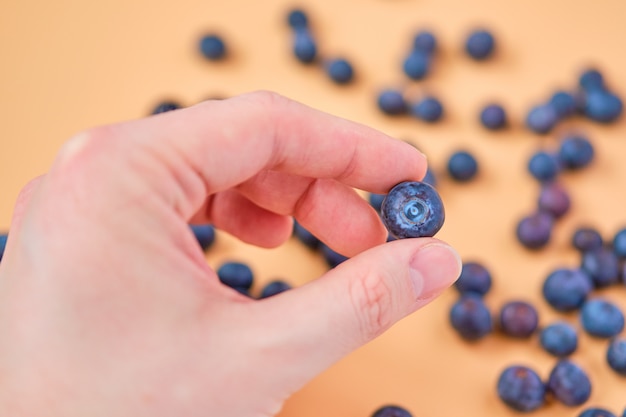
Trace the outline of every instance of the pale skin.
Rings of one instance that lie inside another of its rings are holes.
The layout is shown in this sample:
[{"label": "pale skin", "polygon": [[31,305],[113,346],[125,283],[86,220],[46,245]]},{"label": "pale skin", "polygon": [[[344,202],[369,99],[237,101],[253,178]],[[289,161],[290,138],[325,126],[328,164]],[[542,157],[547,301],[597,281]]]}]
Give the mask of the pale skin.
[{"label": "pale skin", "polygon": [[[220,416],[263,417],[276,415],[287,398],[326,368],[432,300],[454,282],[460,271],[459,257],[451,247],[436,238],[407,239],[386,243],[386,230],[369,204],[353,188],[382,194],[401,181],[422,179],[426,169],[426,158],[412,146],[364,126],[323,113],[270,92],[258,92],[220,101],[210,101],[182,110],[90,130],[77,135],[64,145],[47,173],[29,183],[17,199],[6,251],[0,266],[0,415],[18,417],[155,417]],[[308,284],[264,300],[252,300],[220,284],[189,228],[188,222],[208,222],[243,241],[269,249],[283,244],[291,234],[293,217],[334,249],[352,258]]]}]

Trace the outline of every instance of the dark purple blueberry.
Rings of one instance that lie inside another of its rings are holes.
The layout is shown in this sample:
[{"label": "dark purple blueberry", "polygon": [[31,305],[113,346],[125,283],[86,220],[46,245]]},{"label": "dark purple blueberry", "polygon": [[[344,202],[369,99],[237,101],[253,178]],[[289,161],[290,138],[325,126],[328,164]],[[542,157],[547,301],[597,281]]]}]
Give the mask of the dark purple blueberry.
[{"label": "dark purple blueberry", "polygon": [[304,29],[308,28],[308,17],[305,11],[301,9],[294,9],[289,12],[287,18],[287,22],[290,27],[294,29]]},{"label": "dark purple blueberry", "polygon": [[527,168],[531,175],[540,182],[546,182],[554,180],[560,172],[559,160],[552,154],[541,150],[534,153],[529,160]]},{"label": "dark purple blueberry", "polygon": [[299,29],[294,32],[293,47],[293,55],[302,63],[309,64],[315,61],[317,56],[317,46],[313,37],[309,31],[305,29]]},{"label": "dark purple blueberry", "polygon": [[550,99],[549,103],[555,110],[559,118],[564,118],[570,116],[576,112],[577,104],[577,99],[574,94],[564,91],[556,91]]},{"label": "dark purple blueberry", "polygon": [[387,89],[380,92],[378,96],[377,103],[380,110],[384,113],[388,115],[401,115],[406,113],[408,108],[407,104],[401,92],[396,90],[391,89]]},{"label": "dark purple blueberry", "polygon": [[621,375],[626,376],[626,338],[616,338],[612,339],[609,345],[606,356],[607,362],[612,369]]},{"label": "dark purple blueberry", "polygon": [[593,289],[593,282],[590,276],[585,272],[579,269],[573,269],[559,268],[550,273],[544,282],[542,289],[543,296],[550,305],[555,309],[559,311],[566,312],[579,309]]},{"label": "dark purple blueberry", "polygon": [[447,166],[447,170],[452,179],[461,182],[471,181],[478,173],[478,164],[476,159],[470,152],[461,150],[453,153],[448,160]]},{"label": "dark purple blueberry", "polygon": [[210,247],[211,247],[215,240],[215,230],[213,225],[209,224],[204,224],[200,225],[191,225],[190,227],[195,237],[203,251],[206,251]]},{"label": "dark purple blueberry", "polygon": [[224,42],[220,36],[216,34],[207,34],[201,38],[200,43],[200,51],[204,57],[210,60],[219,60],[225,57],[227,50]]},{"label": "dark purple blueberry", "polygon": [[428,53],[421,50],[413,50],[403,62],[403,70],[406,75],[410,78],[414,80],[420,80],[424,78],[428,73],[430,68],[430,61],[431,59]]},{"label": "dark purple blueberry", "polygon": [[437,43],[436,38],[432,32],[423,30],[416,34],[414,38],[413,45],[413,49],[422,51],[430,55],[434,54],[437,48]]},{"label": "dark purple blueberry", "polygon": [[480,114],[480,120],[482,125],[486,128],[492,130],[498,130],[504,128],[507,124],[507,120],[506,113],[504,109],[501,105],[497,104],[489,104],[483,108]]},{"label": "dark purple blueberry", "polygon": [[166,100],[159,103],[155,106],[151,112],[152,115],[154,115],[171,111],[179,109],[182,107],[178,102],[171,100]]},{"label": "dark purple blueberry", "polygon": [[432,186],[432,187],[436,187],[437,183],[437,180],[435,175],[432,169],[428,168],[424,177],[422,180],[422,182],[426,183]]},{"label": "dark purple blueberry", "polygon": [[550,214],[543,212],[536,212],[536,213],[523,217],[518,223],[516,229],[516,236],[518,241],[525,247],[529,249],[539,249],[544,247],[549,243],[551,236],[554,220]]},{"label": "dark purple blueberry", "polygon": [[270,297],[288,290],[292,288],[290,284],[282,280],[273,280],[266,284],[263,288],[261,292],[260,297],[262,299]]},{"label": "dark purple blueberry", "polygon": [[622,258],[626,258],[626,227],[618,231],[615,235],[612,242],[612,247],[614,252],[618,257]]},{"label": "dark purple blueberry", "polygon": [[577,350],[578,342],[578,336],[575,328],[567,322],[556,322],[542,329],[539,336],[540,344],[545,351],[557,357],[567,357]]},{"label": "dark purple blueberry", "polygon": [[395,405],[387,405],[380,408],[373,413],[371,417],[413,417],[409,411],[402,407]]},{"label": "dark purple blueberry", "polygon": [[569,194],[562,185],[556,182],[550,182],[542,184],[538,200],[538,209],[551,215],[556,219],[560,218],[566,214],[569,210],[571,205],[571,200]]},{"label": "dark purple blueberry", "polygon": [[246,263],[230,261],[229,262],[225,262],[218,268],[217,273],[219,279],[223,284],[232,288],[249,290],[252,286],[253,282],[253,273],[251,269]]},{"label": "dark purple blueberry", "polygon": [[580,169],[587,166],[592,162],[594,155],[594,149],[590,141],[586,137],[579,135],[572,135],[563,138],[560,143],[558,154],[558,159],[561,165],[566,169],[573,170]]},{"label": "dark purple blueberry", "polygon": [[443,117],[443,107],[440,101],[433,97],[429,96],[423,98],[411,106],[410,109],[412,115],[423,121],[431,123],[438,121]]},{"label": "dark purple blueberry", "polygon": [[539,105],[532,108],[527,115],[526,122],[527,127],[532,131],[539,134],[546,134],[550,132],[558,122],[558,115],[553,106],[549,104]]},{"label": "dark purple blueberry", "polygon": [[0,233],[0,261],[1,261],[5,250],[8,238],[8,233]]},{"label": "dark purple blueberry", "polygon": [[462,266],[462,270],[460,275],[454,285],[457,290],[462,294],[469,293],[473,293],[481,295],[485,295],[490,290],[492,283],[492,278],[488,269],[482,264],[478,262],[464,262]]},{"label": "dark purple blueberry", "polygon": [[499,318],[499,325],[502,332],[508,336],[516,338],[529,338],[537,329],[539,321],[539,317],[536,308],[527,302],[521,301],[511,301],[504,304],[500,311]]},{"label": "dark purple blueberry", "polygon": [[605,90],[604,78],[602,74],[597,69],[591,68],[584,71],[580,76],[579,81],[579,85],[582,89],[587,91],[596,90]]},{"label": "dark purple blueberry", "polygon": [[307,246],[312,249],[317,249],[320,245],[320,241],[318,238],[305,228],[298,222],[294,221],[293,235],[299,240]]},{"label": "dark purple blueberry", "polygon": [[329,61],[326,66],[326,71],[331,80],[338,84],[346,84],[350,83],[353,79],[354,75],[354,71],[352,65],[345,59],[341,58],[337,58]]},{"label": "dark purple blueberry", "polygon": [[566,359],[561,359],[555,366],[551,372],[548,379],[547,386],[548,391],[552,393],[557,400],[567,406],[578,406],[583,404],[589,399],[591,392],[591,383],[585,371],[580,367],[574,363]]},{"label": "dark purple blueberry", "polygon": [[475,60],[484,60],[488,58],[493,54],[495,47],[495,40],[492,34],[488,30],[480,29],[470,33],[466,40],[465,49],[468,55]]},{"label": "dark purple blueberry", "polygon": [[445,219],[445,215],[443,203],[437,191],[431,186],[423,182],[402,182],[392,188],[383,201],[381,208],[381,217],[388,231],[397,238],[433,237],[441,228]]},{"label": "dark purple blueberry", "polygon": [[369,196],[368,200],[371,206],[378,212],[380,212],[383,201],[386,196],[386,194],[382,194],[370,193]]},{"label": "dark purple blueberry", "polygon": [[500,399],[508,406],[516,411],[529,412],[537,409],[544,405],[546,392],[544,383],[535,371],[525,366],[518,365],[514,365],[508,367],[501,373],[497,383],[497,392]]},{"label": "dark purple blueberry", "polygon": [[585,113],[588,118],[594,121],[604,123],[609,123],[615,121],[621,116],[623,109],[623,101],[616,95],[607,91],[598,90],[588,91],[585,97]]},{"label": "dark purple blueberry", "polygon": [[588,408],[582,411],[578,416],[579,417],[617,417],[613,413],[605,409],[593,407],[594,408]]},{"label": "dark purple blueberry", "polygon": [[584,252],[582,256],[581,268],[587,272],[592,279],[596,287],[600,288],[609,286],[619,282],[620,272],[620,263],[618,257],[610,248],[605,247],[601,247],[596,249]]},{"label": "dark purple blueberry", "polygon": [[450,319],[453,329],[464,339],[470,341],[478,340],[492,332],[493,328],[492,316],[480,295],[469,293],[462,296],[452,307],[450,311]]},{"label": "dark purple blueberry", "polygon": [[584,330],[592,336],[600,338],[610,338],[619,334],[624,329],[624,316],[618,306],[604,299],[596,298],[585,302],[581,309],[581,323]]},{"label": "dark purple blueberry", "polygon": [[573,247],[582,253],[593,250],[597,249],[603,246],[603,239],[599,231],[593,228],[589,227],[580,227],[576,229],[572,237],[572,243]]},{"label": "dark purple blueberry", "polygon": [[329,267],[333,268],[337,266],[349,258],[337,252],[324,243],[321,243],[321,252],[323,256]]}]

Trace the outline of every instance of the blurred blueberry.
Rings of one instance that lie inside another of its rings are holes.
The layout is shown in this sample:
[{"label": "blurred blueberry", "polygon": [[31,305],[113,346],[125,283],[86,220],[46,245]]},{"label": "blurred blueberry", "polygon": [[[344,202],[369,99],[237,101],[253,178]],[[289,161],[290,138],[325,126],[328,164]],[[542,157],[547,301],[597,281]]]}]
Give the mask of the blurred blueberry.
[{"label": "blurred blueberry", "polygon": [[621,375],[626,376],[626,339],[622,338],[615,338],[610,341],[609,346],[607,350],[606,359],[611,369],[612,369]]},{"label": "blurred blueberry", "polygon": [[604,299],[596,298],[587,301],[582,305],[580,319],[584,330],[591,335],[600,338],[610,338],[619,334],[624,329],[624,315],[617,305]]},{"label": "blurred blueberry", "polygon": [[626,227],[618,231],[615,235],[612,242],[612,247],[614,252],[618,257],[622,258],[626,258]]},{"label": "blurred blueberry", "polygon": [[482,263],[476,262],[463,262],[462,269],[460,276],[454,284],[455,288],[462,294],[469,293],[473,293],[481,295],[485,295],[490,290],[492,283],[492,279],[491,274],[487,268]]},{"label": "blurred blueberry", "polygon": [[558,122],[558,115],[554,107],[549,104],[544,105],[539,105],[532,108],[527,115],[526,122],[527,127],[532,131],[539,134],[545,134],[550,132]]},{"label": "blurred blueberry", "polygon": [[594,407],[590,408],[588,408],[582,411],[578,416],[579,417],[617,417],[613,413],[605,409]]},{"label": "blurred blueberry", "polygon": [[465,49],[470,57],[476,60],[483,60],[488,58],[492,55],[495,48],[495,40],[492,34],[486,30],[476,30],[469,34],[465,44]]},{"label": "blurred blueberry", "polygon": [[582,253],[592,250],[597,249],[603,246],[603,239],[599,231],[594,228],[588,227],[578,227],[575,231],[572,237],[572,243],[573,247]]},{"label": "blurred blueberry", "polygon": [[542,184],[538,200],[538,209],[551,215],[556,219],[560,218],[566,214],[569,210],[571,205],[571,200],[569,194],[562,185],[556,182],[551,182]]},{"label": "blurred blueberry", "polygon": [[304,29],[300,29],[295,31],[293,45],[293,52],[296,58],[301,62],[307,64],[314,62],[316,58],[317,54],[317,46],[315,41],[309,31]]},{"label": "blurred blueberry", "polygon": [[414,417],[409,411],[402,407],[394,405],[387,405],[378,409],[373,413],[371,417]]},{"label": "blurred blueberry", "polygon": [[212,246],[215,240],[215,230],[213,225],[209,224],[203,224],[201,225],[191,225],[190,227],[195,237],[203,251],[205,251]]},{"label": "blurred blueberry", "polygon": [[372,207],[378,212],[380,212],[382,204],[383,201],[386,196],[386,194],[382,194],[370,193],[368,199],[369,202]]},{"label": "blurred blueberry", "polygon": [[541,330],[539,338],[542,348],[552,355],[559,357],[567,357],[577,350],[578,342],[578,336],[575,328],[567,322],[555,322]]},{"label": "blurred blueberry", "polygon": [[352,66],[346,59],[340,58],[330,60],[326,66],[326,70],[328,75],[335,83],[340,84],[345,84],[350,83],[353,79],[354,75],[354,71]]},{"label": "blurred blueberry", "polygon": [[447,166],[447,170],[450,176],[455,180],[461,182],[465,182],[474,178],[478,172],[478,164],[476,158],[468,151],[461,150],[453,153],[448,160]]},{"label": "blurred blueberry", "polygon": [[1,262],[6,246],[8,237],[8,233],[0,233],[0,260]]},{"label": "blurred blueberry", "polygon": [[401,92],[397,90],[387,89],[380,92],[377,99],[377,104],[380,110],[384,113],[388,115],[397,115],[406,114],[408,106]]},{"label": "blurred blueberry", "polygon": [[623,101],[616,95],[607,91],[598,90],[588,91],[585,97],[585,114],[592,120],[603,123],[609,123],[614,121],[619,118],[623,110]]},{"label": "blurred blueberry", "polygon": [[508,336],[516,338],[529,338],[537,329],[539,321],[538,313],[535,307],[528,302],[515,300],[505,303],[500,310],[499,319],[499,325],[502,332]]},{"label": "blurred blueberry", "polygon": [[151,113],[153,115],[164,113],[170,111],[176,110],[182,107],[178,102],[170,100],[166,100],[157,104],[153,109]]},{"label": "blurred blueberry", "polygon": [[294,9],[288,12],[287,21],[289,26],[294,29],[304,29],[308,28],[308,17],[306,13],[301,9]]},{"label": "blurred blueberry", "polygon": [[437,184],[437,180],[435,175],[430,166],[427,170],[422,182],[426,183],[432,186],[432,187],[436,187]]},{"label": "blurred blueberry", "polygon": [[555,156],[547,152],[541,150],[534,153],[529,160],[527,168],[531,175],[540,182],[544,182],[551,181],[556,178],[560,171],[559,162]]},{"label": "blurred blueberry", "polygon": [[546,392],[544,383],[535,371],[525,366],[517,365],[512,365],[503,370],[498,379],[497,386],[498,397],[508,406],[516,411],[525,412],[533,411],[544,405]]},{"label": "blurred blueberry", "polygon": [[566,312],[575,310],[581,307],[593,289],[593,282],[590,276],[585,272],[580,269],[558,268],[549,274],[543,284],[542,291],[544,297],[549,304],[558,311]]},{"label": "blurred blueberry", "polygon": [[463,339],[471,341],[481,339],[493,331],[493,325],[491,313],[480,295],[468,293],[461,296],[453,305],[450,311],[450,321],[453,328]]},{"label": "blurred blueberry", "polygon": [[330,268],[334,268],[349,258],[337,252],[324,243],[321,243],[321,252],[325,260]]},{"label": "blurred blueberry", "polygon": [[550,240],[554,221],[553,217],[547,213],[540,211],[524,217],[518,222],[516,229],[516,236],[518,241],[525,247],[529,249],[538,249],[542,248],[548,244]]},{"label": "blurred blueberry", "polygon": [[220,281],[224,284],[232,288],[249,290],[252,286],[253,282],[253,273],[250,267],[246,263],[229,261],[222,263],[220,267],[216,271]]},{"label": "blurred blueberry", "polygon": [[410,78],[414,80],[420,80],[425,77],[428,73],[430,68],[430,59],[429,54],[425,52],[420,50],[413,50],[403,62],[403,70],[406,75]]},{"label": "blurred blueberry", "polygon": [[483,126],[491,130],[496,130],[501,129],[505,127],[507,123],[506,113],[504,109],[501,105],[497,104],[489,104],[483,108],[480,114],[480,120]]},{"label": "blurred blueberry", "polygon": [[226,47],[224,42],[220,36],[216,34],[209,34],[202,37],[200,41],[200,51],[204,57],[210,60],[219,60],[225,57],[226,53]]},{"label": "blurred blueberry", "polygon": [[411,113],[416,117],[426,122],[435,122],[441,119],[443,115],[443,107],[440,101],[434,97],[428,96],[420,100],[411,107]]},{"label": "blurred blueberry", "polygon": [[581,405],[587,401],[591,394],[591,383],[585,371],[580,367],[574,363],[566,359],[561,359],[554,367],[550,374],[546,385],[549,392],[558,400],[566,406],[577,406]]},{"label": "blurred blueberry", "polygon": [[419,50],[431,55],[436,51],[437,47],[437,43],[436,38],[432,32],[423,30],[416,34],[414,38],[413,47],[415,50]]},{"label": "blurred blueberry", "polygon": [[587,91],[596,90],[605,90],[604,78],[602,74],[597,69],[591,68],[586,70],[580,75],[579,80],[579,85],[582,89]]},{"label": "blurred blueberry", "polygon": [[294,236],[308,247],[312,249],[317,249],[320,245],[320,240],[300,224],[298,221],[294,220],[293,236]]},{"label": "blurred blueberry", "polygon": [[562,138],[559,145],[558,156],[559,161],[564,168],[572,170],[580,169],[590,164],[593,159],[595,151],[592,144],[586,137],[579,135],[571,135]]},{"label": "blurred blueberry", "polygon": [[620,263],[618,257],[610,248],[604,247],[600,247],[586,252],[582,254],[581,269],[588,273],[597,288],[606,287],[615,284],[619,281],[620,273]]},{"label": "blurred blueberry", "polygon": [[260,297],[262,299],[270,297],[288,290],[292,288],[290,284],[282,280],[274,280],[267,283],[263,288],[261,292]]},{"label": "blurred blueberry", "polygon": [[556,91],[550,99],[549,103],[554,109],[556,113],[559,118],[564,118],[573,114],[576,112],[577,104],[577,98],[571,93],[564,91]]}]

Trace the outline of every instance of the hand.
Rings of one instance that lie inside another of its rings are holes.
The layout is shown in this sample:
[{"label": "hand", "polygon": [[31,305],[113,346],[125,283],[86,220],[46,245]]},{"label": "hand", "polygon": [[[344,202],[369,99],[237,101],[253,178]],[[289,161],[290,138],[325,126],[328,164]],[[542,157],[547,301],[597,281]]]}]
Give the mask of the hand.
[{"label": "hand", "polygon": [[[374,210],[352,187],[382,194],[400,181],[421,179],[426,170],[426,159],[411,146],[363,126],[324,114],[272,93],[255,93],[221,101],[210,101],[189,108],[142,119],[94,129],[77,135],[64,145],[48,173],[28,184],[17,199],[6,251],[0,267],[0,415],[17,417],[268,416],[276,414],[287,397],[337,360],[382,333],[394,323],[434,299],[458,277],[460,260],[450,247],[435,239],[409,239],[385,243],[386,232]],[[293,216],[328,245],[352,258],[309,284],[263,300],[248,299],[218,282],[188,226],[188,222],[208,222],[248,243],[272,248],[286,241],[291,233]]]}]

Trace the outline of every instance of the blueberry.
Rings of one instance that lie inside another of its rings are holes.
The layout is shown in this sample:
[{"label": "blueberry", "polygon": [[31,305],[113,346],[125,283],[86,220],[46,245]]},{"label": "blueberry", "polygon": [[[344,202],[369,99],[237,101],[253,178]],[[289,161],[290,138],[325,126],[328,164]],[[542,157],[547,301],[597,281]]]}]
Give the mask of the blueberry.
[{"label": "blueberry", "polygon": [[270,297],[288,290],[292,288],[290,284],[282,280],[273,280],[266,284],[263,288],[260,295],[261,299]]},{"label": "blueberry", "polygon": [[533,370],[525,366],[517,365],[513,365],[508,367],[501,373],[497,383],[497,392],[500,399],[508,406],[516,411],[529,412],[540,408],[545,402],[545,385],[537,373]]},{"label": "blueberry", "polygon": [[605,90],[604,78],[602,74],[597,69],[591,68],[586,70],[580,75],[579,80],[579,85],[582,89],[587,91],[594,90]]},{"label": "blueberry", "polygon": [[421,31],[415,35],[413,44],[413,48],[416,50],[422,51],[430,55],[434,54],[437,48],[437,43],[436,38],[432,32],[428,31]]},{"label": "blueberry", "polygon": [[541,330],[539,339],[540,343],[544,350],[553,355],[559,357],[565,357],[570,355],[577,350],[578,342],[578,336],[574,327],[566,322],[557,322],[548,326]]},{"label": "blueberry", "polygon": [[391,89],[387,89],[380,92],[377,99],[377,104],[379,109],[384,113],[388,115],[397,115],[406,114],[408,106],[401,92],[396,90]]},{"label": "blueberry", "polygon": [[476,30],[469,34],[465,44],[465,50],[470,57],[476,60],[483,60],[488,58],[492,55],[495,48],[495,41],[493,35],[486,30]]},{"label": "blueberry", "polygon": [[480,339],[492,332],[493,328],[492,316],[481,296],[469,293],[462,296],[452,307],[450,311],[450,320],[453,328],[464,340],[472,341]]},{"label": "blueberry", "polygon": [[518,222],[516,229],[516,236],[518,241],[524,246],[529,249],[539,249],[545,247],[549,242],[551,237],[554,220],[550,214],[540,211],[524,217]]},{"label": "blueberry", "polygon": [[593,283],[590,276],[585,272],[579,269],[558,268],[550,273],[544,282],[542,289],[543,296],[550,305],[556,310],[566,312],[575,310],[581,307],[593,289]]},{"label": "blueberry", "polygon": [[626,228],[623,228],[616,233],[613,239],[612,244],[613,250],[615,254],[621,258],[626,258]]},{"label": "blueberry", "polygon": [[597,249],[603,246],[603,239],[600,233],[595,228],[587,227],[578,227],[575,231],[572,237],[572,246],[576,249],[582,253],[593,250]]},{"label": "blueberry", "polygon": [[427,170],[422,182],[426,183],[432,186],[432,187],[436,187],[437,184],[437,180],[435,175],[430,166]]},{"label": "blueberry", "polygon": [[609,248],[605,247],[601,247],[596,249],[585,252],[582,256],[581,268],[587,272],[592,279],[596,287],[600,288],[609,286],[615,284],[619,281],[620,271],[619,259],[615,253]]},{"label": "blueberry", "polygon": [[349,258],[337,252],[324,243],[321,243],[321,252],[325,260],[329,267],[333,268],[337,266]]},{"label": "blueberry", "polygon": [[430,68],[430,59],[429,54],[425,52],[420,50],[413,50],[403,62],[403,70],[406,75],[410,78],[414,80],[420,80],[425,77],[428,73]]},{"label": "blueberry", "polygon": [[435,189],[431,186],[423,182],[402,182],[392,188],[383,201],[381,208],[381,215],[383,222],[391,234],[397,238],[430,237],[435,235],[443,225],[445,218],[443,202]]},{"label": "blueberry", "polygon": [[203,224],[201,225],[191,225],[190,227],[195,237],[203,251],[205,251],[212,246],[215,240],[215,230],[213,225],[209,224]]},{"label": "blueberry", "polygon": [[533,154],[529,160],[527,168],[532,176],[539,181],[544,182],[550,181],[556,178],[560,170],[560,167],[557,158],[553,155],[544,151],[538,151]]},{"label": "blueberry", "polygon": [[594,408],[588,408],[582,411],[578,416],[579,417],[617,417],[613,413],[607,410],[600,408],[592,407]]},{"label": "blueberry", "polygon": [[326,70],[328,75],[335,83],[340,84],[345,84],[350,83],[353,79],[354,75],[354,71],[352,66],[346,59],[340,58],[330,60],[326,66]]},{"label": "blueberry", "polygon": [[559,118],[564,118],[573,114],[576,112],[577,104],[577,99],[574,94],[564,91],[556,91],[550,99],[549,103],[554,109],[556,113]]},{"label": "blueberry", "polygon": [[371,206],[378,212],[382,211],[381,210],[382,203],[384,199],[386,196],[386,194],[382,194],[370,193],[369,196],[368,200]]},{"label": "blueberry", "polygon": [[506,117],[506,113],[504,109],[501,105],[497,104],[489,104],[483,108],[480,114],[480,120],[483,126],[491,130],[496,130],[501,129],[505,127],[507,123]]},{"label": "blueberry", "polygon": [[606,358],[607,362],[612,369],[621,375],[626,376],[626,339],[622,338],[614,338],[610,343],[607,351]]},{"label": "blueberry", "polygon": [[433,97],[429,96],[423,98],[412,106],[411,107],[411,113],[416,117],[424,121],[429,122],[435,122],[441,119],[443,115],[443,107],[440,101]]},{"label": "blueberry", "polygon": [[623,104],[621,99],[616,95],[608,91],[594,90],[587,93],[585,97],[585,115],[592,120],[603,123],[609,123],[614,121],[619,118],[623,110]]},{"label": "blueberry", "polygon": [[317,249],[320,245],[320,240],[298,222],[294,220],[293,236],[294,236],[308,247],[312,249]]},{"label": "blueberry", "polygon": [[482,264],[478,262],[464,262],[462,266],[462,270],[460,275],[454,285],[457,290],[462,294],[469,293],[473,293],[481,295],[485,295],[490,290],[492,283],[492,278],[488,269]]},{"label": "blueberry", "polygon": [[287,21],[289,26],[294,29],[304,29],[308,28],[308,16],[303,10],[299,9],[294,9],[288,12]]},{"label": "blueberry", "polygon": [[202,37],[200,41],[200,51],[204,57],[210,60],[219,60],[225,57],[226,53],[226,47],[224,42],[220,36],[216,34],[209,34]]},{"label": "blueberry", "polygon": [[522,301],[511,301],[504,304],[500,311],[499,318],[499,325],[503,333],[509,336],[517,338],[528,338],[534,333],[538,326],[539,317],[536,309],[529,303]]},{"label": "blueberry", "polygon": [[1,261],[6,247],[8,236],[8,234],[6,233],[0,233],[0,261]]},{"label": "blueberry", "polygon": [[620,333],[624,327],[624,316],[620,309],[614,304],[604,299],[596,298],[585,302],[581,309],[581,323],[585,331],[592,336],[600,338],[610,338]]},{"label": "blueberry", "polygon": [[387,405],[380,408],[373,413],[371,417],[413,417],[409,411],[402,407],[394,405]]},{"label": "blueberry", "polygon": [[562,139],[559,146],[558,155],[559,160],[562,166],[567,169],[574,170],[582,168],[588,165],[593,160],[594,154],[594,149],[590,141],[585,137],[578,135],[572,135]]},{"label": "blueberry", "polygon": [[556,182],[551,182],[542,184],[540,194],[539,194],[537,206],[540,211],[548,213],[556,219],[560,218],[566,214],[569,210],[571,205],[571,200],[569,194],[562,185]]},{"label": "blueberry", "polygon": [[182,107],[178,102],[171,100],[166,100],[157,104],[153,109],[151,113],[153,115],[162,113],[170,111],[176,110]]},{"label": "blueberry", "polygon": [[296,58],[301,62],[307,64],[314,62],[316,58],[317,54],[317,46],[315,41],[309,31],[302,29],[295,31],[294,39],[293,44],[293,52]]},{"label": "blueberry", "polygon": [[583,404],[589,399],[591,392],[591,383],[585,371],[580,367],[574,363],[566,359],[561,359],[552,370],[547,381],[547,388],[554,396],[558,400],[566,406],[578,406]]},{"label": "blueberry", "polygon": [[527,115],[526,122],[527,127],[532,131],[539,134],[545,134],[550,132],[554,127],[558,121],[558,114],[553,106],[549,104],[539,105],[532,108]]},{"label": "blueberry", "polygon": [[249,290],[253,283],[253,273],[251,269],[247,264],[240,262],[225,262],[218,268],[217,272],[220,282],[232,288]]},{"label": "blueberry", "polygon": [[468,181],[474,178],[478,172],[478,164],[476,159],[470,152],[461,150],[453,153],[448,160],[447,167],[448,172],[454,180],[462,182]]}]

